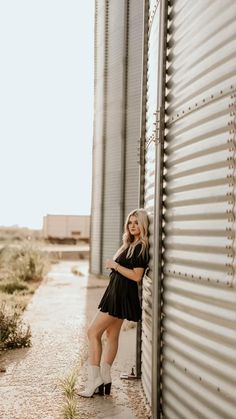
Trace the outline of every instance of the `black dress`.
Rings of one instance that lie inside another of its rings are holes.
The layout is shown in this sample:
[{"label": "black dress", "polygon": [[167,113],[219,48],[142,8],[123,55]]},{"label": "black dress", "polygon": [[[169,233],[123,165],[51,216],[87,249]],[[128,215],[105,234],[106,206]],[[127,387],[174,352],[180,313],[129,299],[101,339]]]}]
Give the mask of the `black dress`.
[{"label": "black dress", "polygon": [[[129,279],[112,269],[110,275],[110,281],[106,290],[98,306],[101,311],[121,319],[125,319],[138,322],[141,318],[141,309],[138,292],[138,285],[136,281]],[[146,268],[148,265],[148,256],[139,255],[141,248],[141,243],[138,243],[135,247],[133,254],[130,259],[126,257],[128,249],[126,249],[114,260],[122,266],[131,269],[138,267]]]}]

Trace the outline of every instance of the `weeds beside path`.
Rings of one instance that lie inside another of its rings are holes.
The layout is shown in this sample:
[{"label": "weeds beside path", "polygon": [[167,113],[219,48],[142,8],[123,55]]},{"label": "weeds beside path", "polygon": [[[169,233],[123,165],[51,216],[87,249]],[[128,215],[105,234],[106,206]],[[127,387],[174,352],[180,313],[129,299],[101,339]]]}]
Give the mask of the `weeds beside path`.
[{"label": "weeds beside path", "polygon": [[50,265],[49,260],[46,254],[33,244],[25,242],[22,242],[18,247],[14,247],[6,245],[0,249],[0,351],[13,348],[28,347],[31,343],[30,339],[31,337],[30,327],[23,324],[21,319],[22,313],[25,309],[33,294],[48,271]]}]

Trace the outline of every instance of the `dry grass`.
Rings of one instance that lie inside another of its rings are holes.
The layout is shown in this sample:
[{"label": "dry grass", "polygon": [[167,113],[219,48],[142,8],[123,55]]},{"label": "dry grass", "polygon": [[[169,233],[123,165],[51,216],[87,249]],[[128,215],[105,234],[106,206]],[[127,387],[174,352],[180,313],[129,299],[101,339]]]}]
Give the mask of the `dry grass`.
[{"label": "dry grass", "polygon": [[65,378],[61,381],[61,384],[65,401],[63,414],[65,419],[73,419],[77,417],[76,414],[77,413],[75,395],[75,386],[77,378],[78,373],[77,369],[76,369]]},{"label": "dry grass", "polygon": [[130,329],[136,328],[137,323],[132,321],[125,320],[123,323],[122,327],[122,331],[126,331]]},{"label": "dry grass", "polygon": [[0,243],[4,243],[3,244],[15,242],[15,243],[20,242],[26,240],[42,240],[42,230],[35,230],[27,228],[15,227],[6,227],[0,226]]},{"label": "dry grass", "polygon": [[[41,282],[33,283],[35,282],[29,283],[31,282],[27,283],[27,289],[23,290],[16,290],[15,289],[13,293],[8,293],[3,291],[3,290],[0,290],[0,303],[7,303],[5,304],[13,309],[16,309],[22,312],[25,310],[33,295],[35,291],[38,287],[40,283]],[[1,285],[2,283],[0,280],[0,289],[1,289]]]},{"label": "dry grass", "polygon": [[0,279],[15,279],[23,281],[36,281],[41,280],[44,275],[47,271],[49,267],[49,263],[48,258],[45,252],[41,251],[36,245],[27,242],[23,242],[20,246],[15,247],[9,246],[4,246],[0,251]]},{"label": "dry grass", "polygon": [[64,399],[63,414],[63,419],[82,419],[80,413],[77,408],[76,395],[76,384],[80,370],[88,355],[88,349],[86,344],[81,352],[80,358],[77,364],[71,372],[64,378],[59,380],[62,390]]},{"label": "dry grass", "polygon": [[75,275],[80,276],[84,276],[84,274],[79,270],[77,266],[73,266],[71,269],[71,272]]},{"label": "dry grass", "polygon": [[4,246],[0,251],[0,350],[12,348],[29,346],[31,335],[30,328],[23,325],[21,318],[22,313],[25,309],[35,290],[39,285],[42,279],[48,270],[50,265],[47,256],[33,245],[28,243],[23,242],[20,246]]},{"label": "dry grass", "polygon": [[16,310],[12,310],[8,305],[7,307],[5,303],[2,303],[0,307],[0,350],[8,349],[12,349],[22,347],[26,347],[30,346],[31,333],[29,326],[25,326],[22,322],[20,316],[20,312]]}]

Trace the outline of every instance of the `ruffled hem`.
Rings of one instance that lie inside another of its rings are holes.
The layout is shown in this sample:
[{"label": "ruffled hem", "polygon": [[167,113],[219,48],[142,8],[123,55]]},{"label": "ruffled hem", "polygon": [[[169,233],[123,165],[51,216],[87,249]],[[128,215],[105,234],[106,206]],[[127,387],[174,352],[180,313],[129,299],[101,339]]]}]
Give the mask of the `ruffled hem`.
[{"label": "ruffled hem", "polygon": [[137,312],[135,313],[127,313],[115,311],[106,307],[105,303],[104,305],[99,305],[98,308],[101,312],[106,313],[110,315],[119,319],[125,319],[129,321],[132,321],[137,322],[141,320],[141,314],[140,312],[140,317]]}]

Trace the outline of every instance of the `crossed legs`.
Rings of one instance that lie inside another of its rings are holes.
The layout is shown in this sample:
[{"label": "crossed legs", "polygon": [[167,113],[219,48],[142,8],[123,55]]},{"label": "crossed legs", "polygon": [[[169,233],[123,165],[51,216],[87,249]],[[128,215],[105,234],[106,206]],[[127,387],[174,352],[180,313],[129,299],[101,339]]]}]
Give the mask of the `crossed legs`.
[{"label": "crossed legs", "polygon": [[99,366],[101,361],[102,353],[102,346],[101,339],[104,332],[106,329],[107,342],[104,351],[103,361],[111,365],[115,358],[118,348],[118,344],[120,331],[123,321],[123,319],[119,319],[108,314],[98,311],[98,312],[90,325],[88,330],[89,348],[89,361],[90,365]]}]

